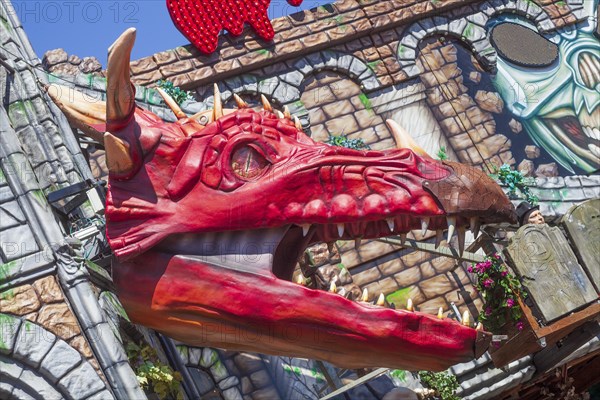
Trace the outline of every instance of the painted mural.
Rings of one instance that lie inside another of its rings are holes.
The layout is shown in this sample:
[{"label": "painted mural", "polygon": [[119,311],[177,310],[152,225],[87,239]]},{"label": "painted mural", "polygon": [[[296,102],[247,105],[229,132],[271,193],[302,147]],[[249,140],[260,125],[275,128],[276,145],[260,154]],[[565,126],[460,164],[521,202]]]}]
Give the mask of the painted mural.
[{"label": "painted mural", "polygon": [[[530,21],[514,17],[504,17],[490,22],[489,29],[492,33],[506,25],[513,25],[508,29],[516,27],[526,27],[527,34],[538,36],[541,47],[546,45],[545,53],[557,52],[556,57],[550,57],[535,64],[520,63],[517,56],[511,60],[511,56],[498,48],[497,73],[491,78],[494,86],[504,101],[507,111],[521,123],[534,142],[542,148],[565,169],[571,172],[581,172],[590,173],[599,169],[600,156],[600,42],[593,33],[596,27],[595,22],[592,18],[576,28],[570,27],[544,37],[538,34],[535,26]],[[522,54],[540,53],[540,49],[530,48],[521,48],[516,51]]]}]

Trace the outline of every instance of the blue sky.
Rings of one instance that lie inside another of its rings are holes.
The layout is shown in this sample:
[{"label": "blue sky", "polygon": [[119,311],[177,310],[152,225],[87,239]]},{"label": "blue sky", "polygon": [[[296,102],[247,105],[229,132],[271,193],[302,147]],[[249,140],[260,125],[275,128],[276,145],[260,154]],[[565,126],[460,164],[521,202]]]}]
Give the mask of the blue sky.
[{"label": "blue sky", "polygon": [[[13,5],[24,27],[37,54],[41,58],[46,51],[57,48],[63,48],[69,53],[82,57],[95,56],[105,66],[107,50],[111,43],[128,27],[135,27],[138,31],[136,44],[133,50],[132,59],[136,59],[189,43],[185,37],[175,28],[169,16],[166,6],[166,0],[99,0],[93,1],[71,0],[12,0]],[[269,10],[269,15],[274,18],[332,2],[332,1],[305,0],[300,7],[293,7],[283,0],[272,0]]]}]

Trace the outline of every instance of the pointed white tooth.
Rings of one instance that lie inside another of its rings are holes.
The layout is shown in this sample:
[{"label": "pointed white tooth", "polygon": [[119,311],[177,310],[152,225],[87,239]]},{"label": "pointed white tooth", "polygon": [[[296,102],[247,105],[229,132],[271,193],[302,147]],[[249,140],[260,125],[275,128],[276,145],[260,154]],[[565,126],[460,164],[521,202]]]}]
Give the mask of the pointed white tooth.
[{"label": "pointed white tooth", "polygon": [[600,140],[600,129],[596,128],[593,128],[592,130],[591,128],[592,134],[591,136],[596,140]]},{"label": "pointed white tooth", "polygon": [[361,238],[356,238],[355,241],[355,249],[358,250],[361,244]]},{"label": "pointed white tooth", "polygon": [[443,239],[443,230],[438,229],[436,231],[435,248],[438,248],[441,243]]},{"label": "pointed white tooth", "polygon": [[401,244],[404,245],[407,237],[407,233],[400,233],[400,236]]},{"label": "pointed white tooth", "polygon": [[305,237],[306,237],[311,226],[310,224],[302,224],[301,226],[302,228],[304,238]]},{"label": "pointed white tooth", "polygon": [[395,222],[393,218],[389,218],[385,220],[387,221],[386,222],[391,233],[392,231],[393,233],[395,226]]},{"label": "pointed white tooth", "polygon": [[298,275],[297,279],[297,283],[301,285],[304,285],[304,278],[302,274]]},{"label": "pointed white tooth", "polygon": [[464,251],[465,245],[465,227],[460,225],[457,229],[458,245],[459,251],[459,255],[462,256]]},{"label": "pointed white tooth", "polygon": [[344,235],[345,227],[346,226],[342,223],[338,223],[337,226],[338,236],[341,237]]},{"label": "pointed white tooth", "polygon": [[462,317],[462,324],[465,326],[470,326],[471,324],[471,318],[470,314],[468,310],[465,310]]},{"label": "pointed white tooth", "polygon": [[380,293],[380,294],[376,303],[377,306],[384,306],[385,304],[385,297],[383,293]]},{"label": "pointed white tooth", "polygon": [[423,237],[426,234],[430,220],[430,217],[424,217],[426,218],[421,218],[421,233]]},{"label": "pointed white tooth", "polygon": [[473,233],[473,235],[475,239],[478,237],[480,228],[480,221],[478,217],[471,217],[470,220],[470,229]]},{"label": "pointed white tooth", "polygon": [[443,308],[441,307],[440,306],[438,312],[437,317],[438,319],[442,319],[444,318],[443,313]]},{"label": "pointed white tooth", "polygon": [[337,291],[337,287],[335,283],[335,282],[332,281],[330,285],[329,292],[336,293]]},{"label": "pointed white tooth", "polygon": [[407,301],[406,309],[411,312],[414,311],[414,307],[413,302],[411,298],[410,297]]},{"label": "pointed white tooth", "polygon": [[361,300],[363,302],[368,302],[368,299],[369,297],[367,288],[365,288],[362,293]]},{"label": "pointed white tooth", "polygon": [[448,230],[447,238],[447,242],[449,245],[454,233],[456,225],[456,217],[452,216],[448,216],[447,218]]},{"label": "pointed white tooth", "polygon": [[345,288],[341,287],[338,291],[337,293],[341,296],[344,297],[346,295],[346,291]]}]

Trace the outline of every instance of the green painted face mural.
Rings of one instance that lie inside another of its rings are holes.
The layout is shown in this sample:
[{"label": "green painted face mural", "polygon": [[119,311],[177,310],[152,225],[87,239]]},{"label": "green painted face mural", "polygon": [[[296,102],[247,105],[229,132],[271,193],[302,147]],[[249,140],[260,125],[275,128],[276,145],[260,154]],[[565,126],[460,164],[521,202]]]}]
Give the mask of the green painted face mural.
[{"label": "green painted face mural", "polygon": [[[512,16],[495,20],[488,30],[498,54],[497,73],[492,78],[492,83],[505,102],[508,111],[520,120],[534,142],[545,149],[558,163],[571,172],[594,172],[600,168],[600,43],[594,32],[596,23],[593,19],[567,30],[561,30],[545,38],[538,34],[536,27],[527,21]],[[502,29],[509,26],[513,33],[512,42],[502,39]],[[515,45],[515,31],[524,33]],[[526,36],[537,35],[529,41]],[[594,1],[593,8],[599,3]],[[555,57],[550,56],[555,50]]]}]

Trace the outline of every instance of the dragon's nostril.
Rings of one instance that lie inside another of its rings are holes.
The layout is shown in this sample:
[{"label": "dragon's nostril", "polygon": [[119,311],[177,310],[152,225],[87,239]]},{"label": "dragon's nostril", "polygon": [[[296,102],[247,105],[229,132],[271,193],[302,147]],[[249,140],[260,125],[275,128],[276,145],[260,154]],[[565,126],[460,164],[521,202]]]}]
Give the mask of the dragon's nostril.
[{"label": "dragon's nostril", "polygon": [[600,59],[597,55],[587,51],[579,53],[578,60],[578,67],[580,76],[583,84],[587,87],[593,90],[596,86],[600,84]]}]

